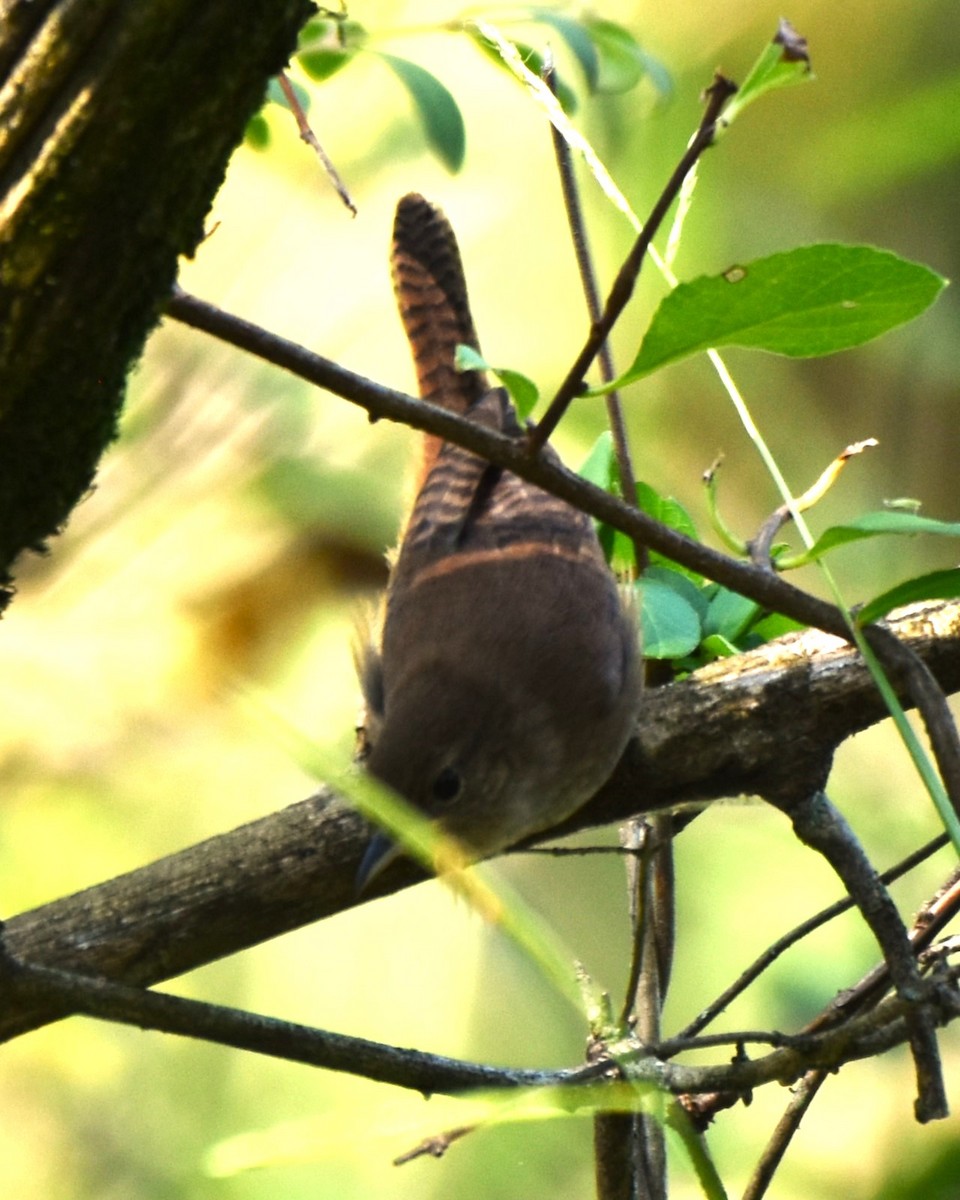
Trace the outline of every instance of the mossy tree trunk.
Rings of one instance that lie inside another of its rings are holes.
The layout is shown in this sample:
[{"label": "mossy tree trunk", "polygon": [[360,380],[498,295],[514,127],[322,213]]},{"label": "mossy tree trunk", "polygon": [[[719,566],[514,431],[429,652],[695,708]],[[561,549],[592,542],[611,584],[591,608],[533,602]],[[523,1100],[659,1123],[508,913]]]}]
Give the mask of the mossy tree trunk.
[{"label": "mossy tree trunk", "polygon": [[0,0],[0,581],[8,583],[16,556],[58,531],[93,479],[98,460],[114,434],[127,376],[172,287],[179,256],[191,254],[203,236],[204,218],[225,173],[227,163],[271,76],[280,70],[294,47],[297,31],[314,7],[306,0],[206,0]]}]

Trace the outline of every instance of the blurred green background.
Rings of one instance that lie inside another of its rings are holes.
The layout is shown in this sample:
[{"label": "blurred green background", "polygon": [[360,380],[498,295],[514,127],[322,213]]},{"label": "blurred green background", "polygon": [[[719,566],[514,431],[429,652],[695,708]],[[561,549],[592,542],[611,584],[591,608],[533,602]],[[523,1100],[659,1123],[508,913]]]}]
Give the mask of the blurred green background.
[{"label": "blurred green background", "polygon": [[[331,752],[348,755],[358,701],[350,654],[356,615],[374,603],[403,507],[412,435],[169,321],[163,324],[132,377],[122,437],[105,458],[95,487],[47,556],[22,563],[18,595],[0,629],[1,911],[13,913],[109,877],[308,795],[313,785],[236,698],[236,682],[251,683]],[[451,3],[370,1],[351,10],[390,50],[429,68],[452,90],[466,115],[468,156],[455,177],[430,156],[401,86],[374,56],[365,56],[312,93],[311,122],[359,204],[351,221],[287,118],[274,106],[268,150],[239,149],[209,220],[212,233],[182,273],[183,287],[390,385],[412,390],[413,374],[391,296],[387,258],[392,209],[403,192],[417,189],[446,208],[460,239],[486,358],[525,371],[550,393],[584,337],[585,323],[544,120],[521,89],[442,23],[460,14]],[[542,1122],[479,1131],[444,1158],[393,1168],[392,1157],[461,1119],[459,1106],[234,1052],[74,1019],[15,1041],[0,1058],[0,1181],[18,1199],[511,1196],[583,1197],[592,1191],[589,1121]],[[768,97],[706,156],[677,269],[686,278],[811,240],[873,242],[957,275],[960,126],[960,22],[951,0],[798,0],[787,15],[808,39],[818,82]],[[507,1064],[570,1065],[583,1054],[584,1027],[508,944],[433,883],[201,970],[169,986],[188,994],[407,1046]],[[812,521],[817,528],[904,495],[921,499],[927,514],[957,520],[958,310],[950,291],[924,318],[875,344],[816,363],[731,352],[728,359],[792,487],[801,491],[848,442],[873,435],[880,447],[855,462]],[[679,957],[665,1022],[667,1033],[691,1017],[776,936],[839,893],[829,870],[795,844],[784,818],[755,803],[728,803],[702,816],[679,841]],[[651,205],[699,117],[699,94],[716,66],[740,79],[775,29],[780,10],[758,0],[598,4],[599,14],[623,22],[674,77],[668,99],[651,87],[581,102],[578,121],[642,216]],[[901,1053],[845,1069],[814,1106],[773,1190],[777,1198],[955,1196],[960,1167],[955,1121],[925,1129],[912,1124],[912,1066]],[[726,455],[720,495],[728,521],[749,536],[778,501],[706,362],[672,368],[625,395],[639,475],[704,518],[699,476],[720,451]],[[629,960],[621,865],[613,858],[508,861],[484,870],[511,880],[618,999]],[[936,831],[935,818],[887,725],[842,748],[830,789],[881,867]],[[727,1028],[794,1028],[874,962],[875,948],[853,916],[807,940],[724,1018]],[[950,544],[871,542],[838,555],[834,568],[850,603],[956,557]],[[731,1194],[738,1194],[788,1095],[769,1088],[720,1119],[709,1140]],[[583,191],[601,274],[609,280],[632,235],[587,179]],[[595,402],[581,402],[556,437],[567,461],[577,465],[604,423]],[[629,363],[661,286],[649,271],[614,341],[619,363]],[[949,867],[945,855],[897,889],[905,912],[914,910]],[[943,1035],[953,1107],[960,1105],[957,1031]],[[553,38],[561,67],[584,96],[575,68]],[[680,1171],[672,1195],[699,1194]],[[613,844],[614,830],[584,840]]]}]

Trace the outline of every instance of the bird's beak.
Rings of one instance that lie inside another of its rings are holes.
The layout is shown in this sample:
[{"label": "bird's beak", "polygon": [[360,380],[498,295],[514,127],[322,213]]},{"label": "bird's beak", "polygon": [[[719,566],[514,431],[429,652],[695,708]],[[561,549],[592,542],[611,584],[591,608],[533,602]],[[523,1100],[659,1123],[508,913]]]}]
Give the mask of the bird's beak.
[{"label": "bird's beak", "polygon": [[355,895],[360,896],[365,892],[374,879],[378,876],[392,863],[401,856],[402,850],[386,833],[378,832],[369,841],[357,871],[354,885]]}]

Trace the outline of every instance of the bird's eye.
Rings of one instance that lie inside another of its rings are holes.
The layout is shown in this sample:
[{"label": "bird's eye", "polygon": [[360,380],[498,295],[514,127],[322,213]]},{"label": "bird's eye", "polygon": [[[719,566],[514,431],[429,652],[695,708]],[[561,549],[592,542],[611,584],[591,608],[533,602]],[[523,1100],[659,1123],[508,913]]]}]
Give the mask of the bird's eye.
[{"label": "bird's eye", "polygon": [[433,781],[432,788],[432,797],[438,801],[446,803],[454,799],[460,792],[462,785],[462,777],[455,768],[447,766],[440,771]]}]

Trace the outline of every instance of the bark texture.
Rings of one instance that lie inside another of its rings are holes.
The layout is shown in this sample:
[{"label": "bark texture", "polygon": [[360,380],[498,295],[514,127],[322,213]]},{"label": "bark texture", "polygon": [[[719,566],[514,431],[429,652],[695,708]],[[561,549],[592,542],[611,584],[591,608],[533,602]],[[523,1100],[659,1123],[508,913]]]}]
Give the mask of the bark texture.
[{"label": "bark texture", "polygon": [[178,256],[191,254],[203,236],[205,215],[225,173],[228,158],[262,99],[267,82],[284,64],[295,45],[297,30],[314,7],[306,0],[251,0],[240,7],[228,0],[136,0],[0,0],[0,582],[9,583],[13,562],[25,548],[38,548],[59,529],[91,483],[100,456],[114,434],[127,376],[174,283]]}]

